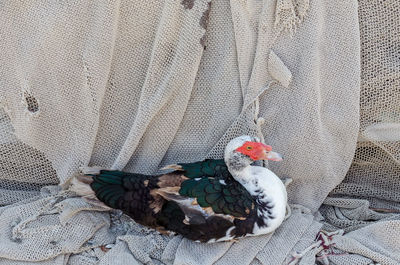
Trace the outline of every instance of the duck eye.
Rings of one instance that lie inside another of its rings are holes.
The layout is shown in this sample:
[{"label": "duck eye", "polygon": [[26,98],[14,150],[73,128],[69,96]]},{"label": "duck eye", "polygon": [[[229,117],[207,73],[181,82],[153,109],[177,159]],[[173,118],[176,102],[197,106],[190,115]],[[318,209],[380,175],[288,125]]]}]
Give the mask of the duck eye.
[{"label": "duck eye", "polygon": [[252,150],[252,147],[251,146],[247,146],[246,149],[248,150]]}]

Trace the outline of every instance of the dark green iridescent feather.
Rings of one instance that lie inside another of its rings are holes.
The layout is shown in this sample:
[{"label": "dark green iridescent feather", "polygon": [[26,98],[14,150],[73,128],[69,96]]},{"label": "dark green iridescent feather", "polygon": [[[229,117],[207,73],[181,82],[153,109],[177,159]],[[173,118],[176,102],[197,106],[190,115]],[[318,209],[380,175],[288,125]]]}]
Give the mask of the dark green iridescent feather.
[{"label": "dark green iridescent feather", "polygon": [[220,198],[220,194],[216,193],[209,193],[205,195],[205,199],[208,204],[210,205],[214,203],[216,203],[214,202]]},{"label": "dark green iridescent feather", "polygon": [[136,187],[138,189],[145,188],[143,182],[144,176],[137,174],[131,174],[119,171],[101,170],[99,175],[93,175],[93,181],[90,186],[95,193],[97,198],[102,201],[107,205],[113,208],[118,208],[118,201],[123,197],[127,190],[129,190],[133,187]]},{"label": "dark green iridescent feather", "polygon": [[[175,194],[166,194],[162,201],[153,195],[163,193],[151,193],[155,190],[175,191],[180,184],[179,195],[196,198],[197,203],[204,208],[210,207],[217,214],[225,214],[240,218],[234,220],[235,225],[238,224],[236,235],[243,235],[252,231],[257,210],[252,197],[244,187],[234,180],[223,160],[206,160],[200,162],[185,164],[180,164],[183,170],[178,170],[169,174],[154,176],[149,176],[127,172],[103,170],[98,174],[93,174],[93,182],[90,184],[98,199],[113,208],[120,209],[129,215],[137,222],[154,228],[175,231],[191,239],[206,242],[210,239],[220,238],[226,236],[226,231],[234,225],[232,220],[216,215],[204,217],[202,211],[193,212],[195,208],[179,203],[183,199]],[[187,210],[192,210],[190,217],[190,224],[185,223]],[[154,211],[153,204],[161,203],[160,211]]]},{"label": "dark green iridescent feather", "polygon": [[211,207],[215,213],[222,214],[228,214],[237,217],[246,217],[250,211],[253,200],[251,196],[245,188],[233,179],[223,159],[219,160],[206,160],[199,162],[187,164],[179,164],[184,171],[184,175],[190,179],[181,183],[180,195],[195,198],[201,207]]}]

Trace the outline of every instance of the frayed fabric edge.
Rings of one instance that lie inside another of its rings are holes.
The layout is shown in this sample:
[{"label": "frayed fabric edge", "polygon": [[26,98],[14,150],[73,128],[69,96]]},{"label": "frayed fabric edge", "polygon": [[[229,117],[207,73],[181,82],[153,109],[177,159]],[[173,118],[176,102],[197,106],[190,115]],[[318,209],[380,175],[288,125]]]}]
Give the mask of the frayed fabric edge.
[{"label": "frayed fabric edge", "polygon": [[297,28],[303,21],[307,13],[310,6],[310,0],[277,0],[276,6],[274,27],[280,32],[284,31],[289,32],[292,37],[295,32]]}]

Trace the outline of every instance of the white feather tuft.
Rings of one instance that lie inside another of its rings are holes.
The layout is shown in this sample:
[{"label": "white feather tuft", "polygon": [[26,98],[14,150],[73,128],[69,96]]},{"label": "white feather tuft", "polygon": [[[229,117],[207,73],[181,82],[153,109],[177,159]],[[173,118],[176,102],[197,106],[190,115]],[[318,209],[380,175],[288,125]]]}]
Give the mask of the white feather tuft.
[{"label": "white feather tuft", "polygon": [[100,174],[100,170],[102,170],[105,168],[97,167],[98,166],[90,167],[88,166],[84,166],[79,168],[81,173],[85,175],[95,175]]},{"label": "white feather tuft", "polygon": [[183,171],[182,166],[175,164],[171,164],[173,165],[168,165],[160,169],[162,170],[166,170],[171,169],[181,171]]},{"label": "white feather tuft", "polygon": [[69,190],[74,192],[78,195],[84,197],[89,196],[87,197],[92,197],[92,195],[95,199],[95,195],[94,192],[91,188],[90,185],[78,179],[78,177],[74,177],[71,182],[71,184]]},{"label": "white feather tuft", "polygon": [[112,209],[106,205],[102,202],[98,200],[94,192],[91,188],[89,184],[92,182],[92,177],[88,176],[79,176],[73,178],[70,185],[69,190],[73,192],[77,195],[82,197],[85,201],[95,206],[103,208],[107,210],[108,210]]},{"label": "white feather tuft", "polygon": [[225,237],[220,238],[216,240],[214,239],[209,240],[207,243],[212,243],[216,242],[229,241],[234,239],[234,236],[231,235],[231,231],[236,228],[234,227],[236,226],[233,226],[229,228],[226,232],[226,233]]}]

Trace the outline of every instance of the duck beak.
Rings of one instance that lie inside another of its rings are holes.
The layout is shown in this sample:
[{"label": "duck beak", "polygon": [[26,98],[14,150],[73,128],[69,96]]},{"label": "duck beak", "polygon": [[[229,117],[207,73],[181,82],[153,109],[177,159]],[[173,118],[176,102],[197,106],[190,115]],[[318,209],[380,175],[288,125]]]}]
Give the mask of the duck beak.
[{"label": "duck beak", "polygon": [[278,161],[282,161],[283,159],[283,157],[278,153],[272,151],[272,147],[271,146],[260,143],[259,142],[260,149],[258,149],[260,152],[257,160],[265,160]]},{"label": "duck beak", "polygon": [[266,160],[277,161],[282,161],[283,159],[283,157],[278,153],[270,151],[271,152],[266,153]]}]

